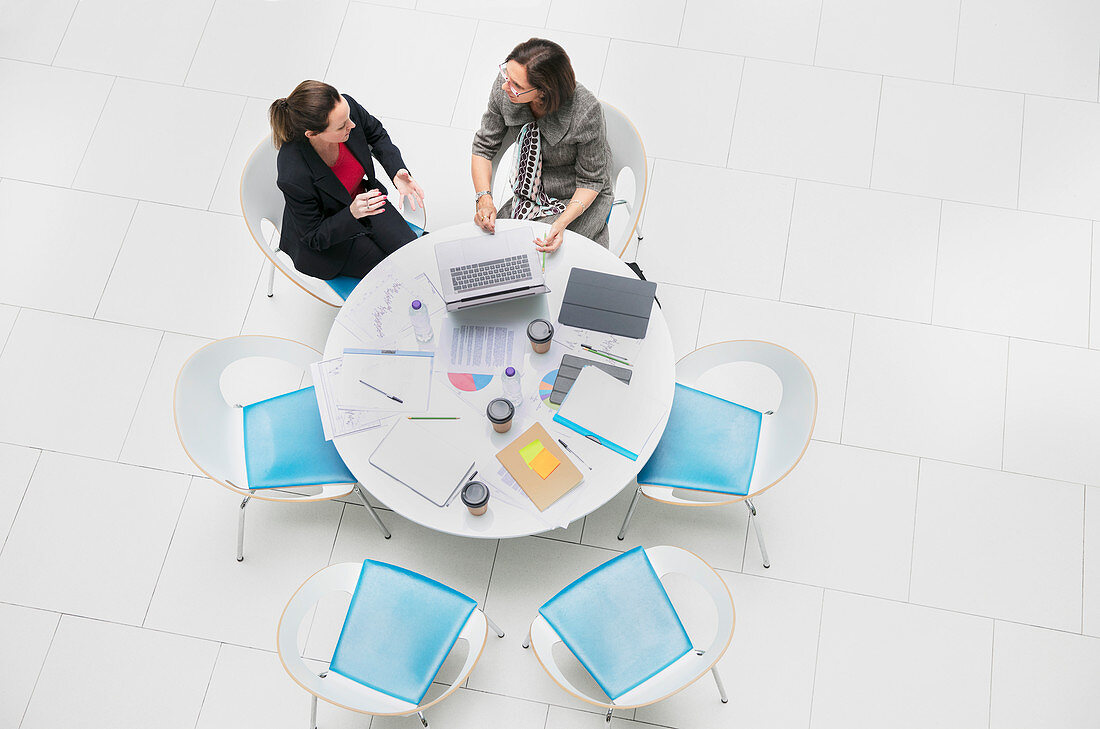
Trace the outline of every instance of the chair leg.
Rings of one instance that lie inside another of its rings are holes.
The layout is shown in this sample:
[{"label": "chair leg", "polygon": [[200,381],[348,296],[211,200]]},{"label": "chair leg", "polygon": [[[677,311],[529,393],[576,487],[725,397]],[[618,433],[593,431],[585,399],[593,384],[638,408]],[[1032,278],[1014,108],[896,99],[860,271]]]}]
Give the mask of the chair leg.
[{"label": "chair leg", "polygon": [[360,484],[357,483],[354,489],[359,496],[364,505],[382,533],[385,539],[390,539],[392,535],[382,521],[380,517],[369,501]]},{"label": "chair leg", "polygon": [[530,647],[531,637],[530,628],[522,645],[523,649],[527,649]]},{"label": "chair leg", "polygon": [[717,665],[711,667],[711,672],[715,681],[720,694],[721,702],[724,703],[728,703],[728,697],[722,681],[717,669]]},{"label": "chair leg", "polygon": [[621,541],[625,538],[625,534],[631,519],[638,503],[641,493],[640,486],[636,491],[629,508],[617,538]]},{"label": "chair leg", "polygon": [[429,727],[428,722],[423,713],[424,712],[417,712],[417,716],[418,716],[421,722],[423,727]]},{"label": "chair leg", "polygon": [[642,227],[641,219],[639,218],[635,228],[636,236],[639,243],[643,240],[644,236],[643,232]]},{"label": "chair leg", "polygon": [[266,262],[267,288],[267,297],[273,297],[273,290],[275,274],[275,266],[270,260]]},{"label": "chair leg", "polygon": [[310,720],[309,729],[317,729],[317,710],[318,700],[316,695],[311,695],[311,701]]},{"label": "chair leg", "polygon": [[239,508],[238,530],[237,537],[237,553],[236,558],[238,562],[243,561],[244,557],[243,549],[244,545],[244,541],[245,509],[251,498],[251,494],[243,498]]},{"label": "chair leg", "polygon": [[503,638],[505,635],[504,631],[500,629],[498,625],[486,614],[485,615],[486,621],[492,630],[496,633],[499,638]]},{"label": "chair leg", "polygon": [[605,722],[606,724],[610,724],[612,717],[613,709],[609,708],[605,716]]},{"label": "chair leg", "polygon": [[750,514],[749,520],[752,524],[754,528],[762,557],[764,568],[770,568],[770,563],[766,549],[762,532],[757,519],[757,511],[750,499],[746,499],[745,502]]}]

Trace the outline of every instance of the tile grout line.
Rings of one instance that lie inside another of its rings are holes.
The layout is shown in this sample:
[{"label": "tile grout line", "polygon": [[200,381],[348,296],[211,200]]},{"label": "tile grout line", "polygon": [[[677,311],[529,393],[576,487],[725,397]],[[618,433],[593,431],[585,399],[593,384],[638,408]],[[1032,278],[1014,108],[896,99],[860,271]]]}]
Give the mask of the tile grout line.
[{"label": "tile grout line", "polygon": [[852,316],[852,334],[850,342],[845,380],[844,381],[844,399],[841,406],[840,423],[840,431],[838,435],[838,444],[844,445],[843,437],[843,433],[845,422],[847,400],[850,393],[850,378],[852,358],[854,350],[854,342],[856,334],[856,320],[858,315],[853,313]]},{"label": "tile grout line", "polygon": [[915,486],[915,493],[913,509],[912,534],[909,573],[907,585],[906,600],[906,604],[911,604],[911,593],[913,572],[913,568],[915,560],[915,546],[917,530],[917,521],[919,510],[919,489],[924,459],[918,456],[917,463],[917,476]]},{"label": "tile grout line", "polygon": [[745,68],[748,63],[748,59],[743,59],[742,64],[741,72],[739,76],[738,88],[735,97],[734,109],[731,124],[730,139],[727,148],[727,153],[724,164],[720,167],[726,169],[730,169],[729,166],[732,154],[732,150],[736,128],[736,119],[740,104],[740,95],[743,88],[745,72]]},{"label": "tile grout line", "polygon": [[194,727],[198,727],[208,694],[212,684],[213,678],[220,656],[221,651],[225,643],[219,642],[206,687],[196,715]]},{"label": "tile grout line", "polygon": [[332,62],[342,34],[346,19],[351,7],[351,0],[348,0],[339,27],[337,31],[326,67],[322,79],[327,79],[330,71]]},{"label": "tile grout line", "polygon": [[939,207],[937,230],[936,245],[934,261],[932,286],[930,307],[928,324],[935,325],[935,302],[938,279],[938,265],[942,234],[942,228],[943,210],[944,204],[941,199]]},{"label": "tile grout line", "polygon": [[181,82],[178,86],[184,88],[192,88],[187,86],[187,81],[203,40],[210,20],[217,5],[216,1],[212,2],[205,21],[203,28],[195,45],[195,49],[193,53],[187,69]]},{"label": "tile grout line", "polygon": [[147,389],[157,359],[163,346],[163,342],[166,334],[162,332],[152,359],[150,363],[150,367],[138,396],[137,402],[134,412],[129,421],[117,455],[115,461],[119,463],[127,440],[132,430],[133,425],[140,407],[141,401]]},{"label": "tile grout line", "polygon": [[52,66],[55,62],[69,30],[79,5],[79,0],[74,5],[65,28],[49,63],[44,65]]},{"label": "tile grout line", "polygon": [[789,247],[791,235],[793,228],[793,219],[796,206],[798,183],[797,179],[793,186],[791,203],[788,218],[788,227],[786,235],[783,260],[780,270],[780,284],[778,294],[778,301],[786,303],[783,298],[783,290],[785,283],[785,275],[787,262],[789,254]]},{"label": "tile grout line", "polygon": [[680,44],[683,30],[685,24],[688,7],[691,0],[685,0],[676,42],[674,47],[680,48]]},{"label": "tile grout line", "polygon": [[611,52],[613,40],[610,36],[607,39],[607,46],[603,62],[601,69],[599,85],[597,91],[597,95],[602,94],[602,84],[604,83],[606,76],[606,68]]},{"label": "tile grout line", "polygon": [[1091,326],[1092,311],[1093,291],[1095,280],[1094,273],[1095,267],[1096,224],[1094,223],[1090,228],[1090,242],[1089,291],[1088,314],[1087,318],[1088,326],[1088,330],[1086,338],[1087,347],[1092,348],[1092,324]]},{"label": "tile grout line", "polygon": [[135,627],[144,628],[152,603],[155,598],[155,594],[171,549],[177,529],[190,494],[190,490],[194,484],[195,477],[191,477],[189,481],[179,508],[175,522],[164,552],[164,554],[153,589],[150,593],[149,600],[140,625]]},{"label": "tile grout line", "polygon": [[956,86],[955,81],[957,72],[958,52],[961,30],[961,21],[963,0],[959,0],[959,9],[957,17],[956,32],[956,38],[953,59],[952,77],[951,84]]},{"label": "tile grout line", "polygon": [[883,102],[884,81],[886,77],[880,77],[880,81],[879,96],[877,105],[876,116],[875,129],[872,142],[871,161],[868,178],[867,190],[872,189],[873,181],[873,172],[876,152],[877,150],[877,139],[881,117]]},{"label": "tile grout line", "polygon": [[227,147],[225,156],[219,169],[219,173],[205,210],[209,212],[213,204],[218,191],[219,185],[224,174],[233,148],[233,141],[235,140],[243,122],[249,99],[246,96],[233,132],[230,138],[230,143]]},{"label": "tile grout line", "polygon": [[816,58],[820,44],[820,40],[821,28],[823,24],[823,19],[825,7],[825,0],[821,0],[819,4],[819,14],[817,28],[815,35],[815,44],[811,62],[809,65],[816,67],[817,65]]},{"label": "tile grout line", "polygon": [[807,721],[807,727],[812,727],[812,718],[814,702],[814,698],[816,690],[816,680],[820,659],[820,646],[823,627],[825,600],[827,588],[821,588],[821,597],[818,633],[815,649],[815,656],[813,676],[811,681],[810,704],[810,709]]},{"label": "tile grout line", "polygon": [[703,315],[706,310],[706,300],[708,291],[704,289],[700,309],[698,320],[696,327],[696,335],[694,341],[693,351],[699,348],[699,340],[701,335]]},{"label": "tile grout line", "polygon": [[488,579],[486,585],[485,592],[485,596],[482,601],[483,611],[487,605],[487,601],[493,575],[501,541],[500,539],[496,539],[497,543],[494,551],[493,560],[491,565]]},{"label": "tile grout line", "polygon": [[96,316],[104,298],[117,263],[120,257],[138,210],[143,203],[139,201],[135,201],[134,208],[131,214],[131,217],[123,233],[111,267],[104,282],[102,290],[92,314],[88,319],[93,321],[97,321]]},{"label": "tile grout line", "polygon": [[995,638],[996,626],[998,621],[995,618],[992,623],[991,634],[991,650],[989,690],[989,696],[987,712],[987,728],[992,728],[992,712],[993,690],[994,671],[995,661]]},{"label": "tile grout line", "polygon": [[1020,202],[1022,183],[1022,168],[1024,149],[1024,142],[1026,127],[1026,109],[1027,95],[1025,94],[1022,102],[1021,113],[1021,133],[1020,148],[1018,164],[1018,172],[1016,202],[1016,209],[1020,210]]},{"label": "tile grout line", "polygon": [[1082,484],[1082,546],[1081,569],[1082,598],[1081,609],[1081,635],[1085,636],[1085,618],[1086,614],[1085,607],[1086,563],[1087,525],[1088,485]]},{"label": "tile grout line", "polygon": [[480,29],[481,19],[475,19],[474,29],[463,70],[458,85],[458,94],[452,107],[452,112],[449,118],[448,128],[452,128],[458,111],[458,105],[461,101],[461,93],[470,64],[476,43],[477,34]]},{"label": "tile grout line", "polygon": [[[325,563],[326,567],[331,566],[336,544],[338,540],[340,530],[349,504],[336,500],[332,502],[341,504],[341,511],[334,534],[330,551]],[[313,610],[313,616],[303,642],[302,645],[307,646],[313,630],[316,625],[317,616],[316,603]]]},{"label": "tile grout line", "polygon": [[78,189],[74,187],[81,168],[91,147],[105,111],[117,82],[118,77],[114,75],[96,120],[77,166],[69,183],[64,189]]},{"label": "tile grout line", "polygon": [[0,358],[4,354],[7,345],[18,323],[19,318],[25,307],[16,307],[16,314],[13,320],[10,330],[6,333],[2,342],[0,342]]},{"label": "tile grout line", "polygon": [[29,475],[25,486],[15,510],[12,515],[10,525],[4,534],[3,539],[0,539],[0,556],[2,554],[12,530],[13,530],[21,508],[26,496],[30,489],[35,474],[42,458],[43,451],[39,449],[37,457]]},{"label": "tile grout line", "polygon": [[1009,386],[1009,372],[1011,364],[1011,350],[1012,338],[1009,337],[1006,347],[1005,382],[1004,389],[1005,389],[1003,410],[1002,411],[1002,442],[1000,466],[1000,471],[1005,472],[1004,464],[1005,460],[1007,425],[1007,410]]},{"label": "tile grout line", "polygon": [[41,664],[38,669],[32,688],[22,712],[15,727],[21,727],[32,702],[34,694],[41,676],[60,627],[61,620],[66,616],[62,613],[58,613],[58,617],[51,635],[49,643]]}]

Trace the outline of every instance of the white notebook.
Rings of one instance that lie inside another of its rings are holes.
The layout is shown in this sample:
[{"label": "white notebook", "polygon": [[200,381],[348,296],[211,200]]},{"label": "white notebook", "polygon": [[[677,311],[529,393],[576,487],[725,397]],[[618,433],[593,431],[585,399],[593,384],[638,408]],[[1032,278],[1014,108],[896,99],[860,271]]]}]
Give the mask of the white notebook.
[{"label": "white notebook", "polygon": [[660,405],[638,388],[625,384],[597,367],[585,365],[570,389],[557,413],[554,420],[631,459],[636,460],[659,421],[662,414]]},{"label": "white notebook", "polygon": [[[336,401],[337,407],[343,409],[406,413],[422,413],[428,410],[433,361],[431,352],[355,349],[344,349]],[[402,403],[392,399],[386,395],[397,397]],[[363,382],[369,383],[378,389],[367,386]]]},{"label": "white notebook", "polygon": [[442,422],[428,425],[401,416],[369,458],[370,463],[438,506],[445,506],[449,500],[465,482],[474,466],[474,458],[440,436],[448,430]]}]

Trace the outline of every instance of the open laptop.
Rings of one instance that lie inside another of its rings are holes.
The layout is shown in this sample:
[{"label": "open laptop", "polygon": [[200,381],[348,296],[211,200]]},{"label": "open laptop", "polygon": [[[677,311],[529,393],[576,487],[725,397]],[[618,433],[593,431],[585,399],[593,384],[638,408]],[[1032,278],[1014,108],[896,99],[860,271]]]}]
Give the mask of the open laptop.
[{"label": "open laptop", "polygon": [[444,300],[448,311],[457,311],[481,305],[500,302],[548,292],[538,255],[533,243],[536,234],[530,226],[498,231],[495,235],[485,235],[436,243],[435,250]]}]

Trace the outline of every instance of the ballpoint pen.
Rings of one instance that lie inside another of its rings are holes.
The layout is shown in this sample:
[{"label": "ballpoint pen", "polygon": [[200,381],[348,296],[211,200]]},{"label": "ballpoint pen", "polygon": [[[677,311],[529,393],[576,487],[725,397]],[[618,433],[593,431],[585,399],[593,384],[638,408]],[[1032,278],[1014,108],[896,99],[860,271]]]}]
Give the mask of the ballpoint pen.
[{"label": "ballpoint pen", "polygon": [[459,487],[456,488],[446,500],[443,507],[446,508],[460,492],[464,486],[474,479],[477,475],[479,471],[475,470],[460,483]]},{"label": "ballpoint pen", "polygon": [[363,384],[388,398],[397,402],[403,404],[403,400],[393,395],[389,394],[382,390],[360,379],[361,384]]},{"label": "ballpoint pen", "polygon": [[568,446],[562,439],[558,438],[558,442],[561,444],[564,449],[575,457],[584,465],[590,470],[593,470],[591,466],[584,461],[581,456]]},{"label": "ballpoint pen", "polygon": [[627,361],[617,356],[594,348],[586,344],[581,343],[581,347],[587,351],[627,366],[633,366]]}]

